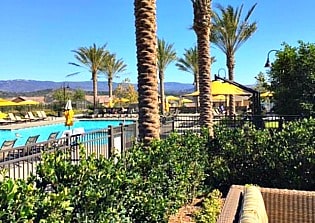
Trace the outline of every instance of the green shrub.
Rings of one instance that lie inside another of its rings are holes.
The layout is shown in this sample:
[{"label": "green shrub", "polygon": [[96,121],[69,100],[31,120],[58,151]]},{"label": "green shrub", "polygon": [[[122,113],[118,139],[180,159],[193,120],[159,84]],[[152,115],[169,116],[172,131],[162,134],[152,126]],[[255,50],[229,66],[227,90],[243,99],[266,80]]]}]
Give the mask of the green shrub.
[{"label": "green shrub", "polygon": [[207,195],[202,203],[202,205],[201,210],[197,211],[193,216],[196,223],[215,223],[217,220],[221,211],[223,203],[221,196],[222,196],[221,192],[218,190],[213,190],[212,192]]},{"label": "green shrub", "polygon": [[216,127],[215,132],[215,139],[208,145],[209,153],[209,163],[207,183],[213,188],[217,188],[226,193],[232,184],[243,184],[252,183],[267,187],[273,187],[310,190],[315,187],[315,179],[312,175],[315,165],[315,143],[315,120],[311,118],[300,121],[288,123],[280,132],[272,129],[266,130],[258,130],[246,127],[240,128],[228,128]]},{"label": "green shrub", "polygon": [[[202,187],[207,160],[207,154],[205,148],[206,139],[193,134],[181,135],[172,134],[168,139],[161,141],[155,141],[145,149],[140,143],[117,159],[113,158],[107,159],[93,156],[85,157],[84,148],[80,148],[80,163],[72,163],[71,158],[71,151],[58,150],[53,153],[44,154],[42,158],[43,162],[37,166],[37,175],[29,177],[28,181],[6,179],[0,182],[0,188],[2,196],[0,203],[0,222],[21,222],[25,221],[42,222],[167,222],[169,215],[175,212],[181,206],[194,197]],[[14,191],[7,195],[7,191]]]}]

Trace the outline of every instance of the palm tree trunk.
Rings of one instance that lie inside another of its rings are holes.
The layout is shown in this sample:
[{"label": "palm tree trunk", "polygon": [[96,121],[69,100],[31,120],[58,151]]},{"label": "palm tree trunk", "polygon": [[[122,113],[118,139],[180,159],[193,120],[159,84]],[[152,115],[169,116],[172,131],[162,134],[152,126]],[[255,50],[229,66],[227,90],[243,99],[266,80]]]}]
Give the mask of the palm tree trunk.
[{"label": "palm tree trunk", "polygon": [[113,89],[113,82],[112,78],[108,78],[108,82],[109,94],[109,98],[112,98],[113,91],[112,87]]},{"label": "palm tree trunk", "polygon": [[211,71],[210,40],[210,30],[211,22],[210,24],[211,10],[211,0],[206,1],[196,1],[194,5],[194,29],[196,33],[197,37],[198,53],[199,81],[200,103],[200,126],[208,129],[210,136],[213,136],[213,116],[212,112],[211,89]]},{"label": "palm tree trunk", "polygon": [[157,67],[156,63],[157,59],[157,48],[156,25],[156,0],[134,0],[134,8],[136,32],[137,62],[138,76],[138,89],[139,111],[139,117],[138,124],[140,142],[141,141],[147,145],[154,139],[158,139],[160,130],[158,95],[158,88]]},{"label": "palm tree trunk", "polygon": [[[227,54],[227,62],[228,74],[229,80],[234,81],[234,73],[235,61],[234,56],[231,52],[231,54]],[[229,113],[231,116],[235,114],[236,113],[235,106],[235,97],[234,95],[230,95],[229,98]]]},{"label": "palm tree trunk", "polygon": [[92,71],[92,75],[93,87],[93,108],[94,112],[97,106],[98,96],[97,78],[97,73],[98,72]]},{"label": "palm tree trunk", "polygon": [[162,71],[159,71],[160,88],[160,96],[161,102],[160,106],[161,110],[160,108],[162,114],[164,115],[165,111],[165,102],[166,104],[165,96],[164,81],[164,75]]}]

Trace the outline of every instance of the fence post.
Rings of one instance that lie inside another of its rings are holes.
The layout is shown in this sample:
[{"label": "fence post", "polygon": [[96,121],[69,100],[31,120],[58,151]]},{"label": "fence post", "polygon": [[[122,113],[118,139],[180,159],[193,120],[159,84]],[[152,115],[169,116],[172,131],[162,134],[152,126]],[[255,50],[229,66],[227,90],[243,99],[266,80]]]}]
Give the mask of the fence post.
[{"label": "fence post", "polygon": [[176,131],[175,130],[175,120],[176,116],[173,116],[172,119],[172,132]]},{"label": "fence post", "polygon": [[108,153],[109,159],[112,155],[112,153],[114,149],[114,137],[113,132],[114,134],[113,127],[114,126],[109,125],[108,128]]},{"label": "fence post", "polygon": [[121,122],[120,125],[120,132],[121,136],[120,134],[121,140],[121,149],[120,153],[122,154],[126,149],[125,140],[125,131],[124,126]]}]

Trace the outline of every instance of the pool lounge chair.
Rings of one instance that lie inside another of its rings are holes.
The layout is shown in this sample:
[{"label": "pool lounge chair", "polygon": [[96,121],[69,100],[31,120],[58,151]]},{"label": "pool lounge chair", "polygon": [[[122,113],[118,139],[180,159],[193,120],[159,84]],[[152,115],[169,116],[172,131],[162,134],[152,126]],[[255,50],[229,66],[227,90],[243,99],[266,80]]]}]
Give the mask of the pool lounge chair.
[{"label": "pool lounge chair", "polygon": [[52,147],[55,147],[59,145],[58,143],[57,136],[59,135],[59,131],[55,132],[50,133],[50,134],[45,142],[39,146],[41,151],[46,150]]},{"label": "pool lounge chair", "polygon": [[4,125],[12,123],[12,121],[11,120],[1,119],[0,120],[0,125]]},{"label": "pool lounge chair", "polygon": [[30,121],[34,121],[43,120],[41,118],[35,117],[31,111],[27,112],[26,118],[27,117]]},{"label": "pool lounge chair", "polygon": [[40,113],[41,113],[43,118],[46,120],[50,119],[49,118],[46,114],[44,110],[41,110]]},{"label": "pool lounge chair", "polygon": [[0,162],[3,162],[8,157],[9,153],[10,152],[5,151],[12,148],[14,147],[12,146],[14,146],[17,139],[13,139],[15,140],[5,140],[2,144],[1,148],[0,149]]},{"label": "pool lounge chair", "polygon": [[39,137],[39,135],[34,135],[36,136],[30,136],[25,143],[25,146],[20,150],[18,155],[20,156],[24,156],[33,154],[38,152],[39,149],[40,151],[40,147],[36,145],[36,143]]},{"label": "pool lounge chair", "polygon": [[48,120],[48,118],[44,112],[45,115],[43,115],[43,112],[45,111],[36,111],[36,113],[39,119],[44,120]]}]

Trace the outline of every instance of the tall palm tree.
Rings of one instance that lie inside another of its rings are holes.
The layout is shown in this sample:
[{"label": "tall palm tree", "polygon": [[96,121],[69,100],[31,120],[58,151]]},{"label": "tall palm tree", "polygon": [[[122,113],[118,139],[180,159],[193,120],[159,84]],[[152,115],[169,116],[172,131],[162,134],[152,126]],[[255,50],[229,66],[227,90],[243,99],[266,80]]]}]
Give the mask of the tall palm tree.
[{"label": "tall palm tree", "polygon": [[[106,44],[102,46],[99,47],[94,44],[92,46],[88,47],[81,47],[76,50],[72,50],[75,54],[74,56],[80,64],[89,69],[92,75],[93,89],[93,102],[94,110],[97,106],[98,96],[97,79],[99,71],[101,71],[103,64],[104,64],[109,53],[105,48],[106,48]],[[76,66],[81,66],[81,65],[74,63],[69,63]]]},{"label": "tall palm tree", "polygon": [[189,49],[185,49],[185,54],[184,52],[183,58],[179,58],[176,64],[175,64],[178,68],[179,70],[183,71],[188,72],[194,75],[194,81],[195,91],[199,90],[199,82],[198,57],[198,53],[197,48],[196,46]]},{"label": "tall palm tree", "polygon": [[157,61],[157,42],[156,29],[157,31],[156,22],[156,0],[134,0],[134,9],[136,33],[137,60],[138,80],[139,118],[138,122],[139,136],[140,140],[146,144],[150,143],[154,139],[158,139],[160,130],[158,95]]},{"label": "tall palm tree", "polygon": [[[220,12],[214,12],[212,16],[213,22],[212,30],[210,40],[214,44],[223,51],[226,56],[226,63],[228,70],[228,74],[229,80],[234,80],[235,54],[242,44],[248,40],[253,34],[257,29],[257,22],[250,23],[249,19],[257,4],[256,2],[250,9],[245,16],[244,20],[241,20],[241,17],[243,9],[243,5],[235,9],[230,5],[225,8],[219,4],[217,7]],[[235,114],[235,101],[233,96],[231,96],[230,101],[230,114]]]},{"label": "tall palm tree", "polygon": [[169,64],[176,60],[176,52],[173,48],[173,44],[168,44],[162,39],[158,39],[157,59],[157,64],[159,76],[160,86],[161,109],[162,114],[164,114],[165,108],[165,99],[164,80],[164,73],[166,69]]},{"label": "tall palm tree", "polygon": [[113,86],[113,79],[119,76],[117,75],[125,71],[127,66],[123,61],[122,59],[116,59],[116,55],[114,54],[108,54],[104,64],[101,70],[106,76],[108,80],[109,96],[111,98],[112,98]]},{"label": "tall palm tree", "polygon": [[194,17],[193,24],[193,28],[197,36],[198,59],[199,77],[199,91],[201,96],[200,99],[200,125],[209,129],[209,134],[213,137],[213,116],[212,112],[211,89],[211,72],[210,65],[211,67],[210,44],[210,39],[211,17],[211,0],[191,0],[193,5]]}]

